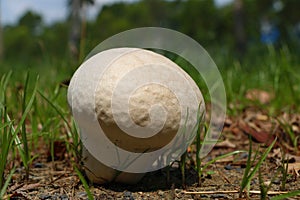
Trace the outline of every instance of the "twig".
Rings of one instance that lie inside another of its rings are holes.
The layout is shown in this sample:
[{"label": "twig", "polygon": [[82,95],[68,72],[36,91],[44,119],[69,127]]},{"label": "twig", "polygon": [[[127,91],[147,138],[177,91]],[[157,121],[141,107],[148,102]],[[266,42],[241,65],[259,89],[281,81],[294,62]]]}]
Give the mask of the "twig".
[{"label": "twig", "polygon": [[53,179],[46,185],[51,185],[52,184],[63,177],[64,176],[67,174],[60,174],[59,176],[54,178],[55,179],[51,178]]},{"label": "twig", "polygon": [[[235,193],[239,193],[239,191],[237,190],[230,190],[226,191],[184,191],[184,194],[226,194]],[[286,191],[268,191],[267,195],[275,195],[289,193]],[[252,194],[259,194],[262,192],[255,190],[250,190],[249,193]]]}]

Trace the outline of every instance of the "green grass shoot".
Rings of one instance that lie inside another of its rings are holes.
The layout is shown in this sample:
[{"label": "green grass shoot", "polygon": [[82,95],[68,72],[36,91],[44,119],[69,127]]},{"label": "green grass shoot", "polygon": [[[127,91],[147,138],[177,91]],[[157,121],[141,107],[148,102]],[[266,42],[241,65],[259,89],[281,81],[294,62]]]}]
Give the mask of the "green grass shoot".
[{"label": "green grass shoot", "polygon": [[250,140],[249,146],[248,157],[246,166],[243,177],[241,182],[240,193],[240,198],[245,188],[250,188],[250,183],[252,179],[260,167],[263,163],[269,153],[273,147],[277,140],[277,138],[272,142],[270,146],[266,149],[260,158],[259,158],[257,163],[251,171],[251,169],[253,164],[256,159],[258,154],[258,150],[257,150],[253,160],[251,160],[252,154],[252,139],[250,135],[249,138],[249,142]]}]

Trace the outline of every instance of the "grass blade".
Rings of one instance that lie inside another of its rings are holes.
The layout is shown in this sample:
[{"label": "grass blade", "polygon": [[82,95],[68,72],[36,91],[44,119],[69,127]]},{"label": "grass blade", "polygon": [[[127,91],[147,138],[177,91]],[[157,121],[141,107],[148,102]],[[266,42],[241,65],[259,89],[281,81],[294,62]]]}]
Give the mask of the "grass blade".
[{"label": "grass blade", "polygon": [[[21,134],[23,143],[24,153],[24,158],[26,161],[26,163],[29,159],[29,154],[28,143],[26,129],[26,123],[22,123],[22,129]],[[29,85],[29,72],[27,72],[26,77],[24,89],[23,96],[22,109],[22,113],[25,113],[26,108],[26,104],[27,92]],[[28,167],[26,167],[28,165],[25,165],[26,168],[26,177],[30,176],[29,175]],[[34,93],[34,97],[35,99],[35,95]]]},{"label": "grass blade", "polygon": [[236,150],[238,151],[234,151],[223,155],[221,155],[213,159],[208,162],[203,166],[202,171],[204,170],[210,165],[221,159],[234,155],[239,153],[243,153],[247,151],[241,150]]},{"label": "grass blade", "polygon": [[[15,130],[12,126],[12,132],[13,136],[12,137],[14,138],[16,146],[20,154],[20,156],[24,165],[26,169],[26,177],[30,176],[29,175],[29,171],[28,166],[29,163],[32,159],[29,158],[29,152],[26,131],[24,136],[23,129],[21,132],[22,134],[21,141],[17,134],[20,132],[21,128],[23,128],[25,124],[25,121],[33,105],[33,103],[35,99],[38,86],[38,84],[39,76],[37,76],[34,88],[28,103],[25,107],[24,105],[24,110],[20,121]],[[23,148],[22,146],[21,144],[23,144]],[[23,92],[26,93],[26,91]]]},{"label": "grass blade", "polygon": [[74,167],[74,168],[78,176],[84,187],[87,194],[89,200],[93,200],[94,198],[89,188],[89,186],[87,182],[82,174],[79,169],[75,166]]},{"label": "grass blade", "polygon": [[[251,137],[250,138],[250,142],[249,153],[248,157],[247,164],[242,181],[240,191],[240,197],[242,193],[247,186],[248,184],[249,186],[250,182],[255,174],[262,164],[273,147],[277,140],[277,137],[272,143],[266,150],[263,154],[258,162],[252,170],[251,173],[250,170],[252,165],[250,164],[254,162],[254,159],[251,163],[252,146]],[[250,174],[248,173],[250,172]]]},{"label": "grass blade", "polygon": [[276,196],[270,199],[273,200],[280,200],[285,199],[291,197],[292,197],[300,195],[300,190],[295,190],[297,191],[293,191],[280,195]]},{"label": "grass blade", "polygon": [[240,195],[241,198],[242,192],[246,187],[246,186],[248,183],[247,177],[251,168],[251,165],[252,161],[251,163],[252,147],[252,139],[250,135],[249,136],[249,148],[247,161],[246,166],[242,180],[241,184]]},{"label": "grass blade", "polygon": [[0,188],[0,199],[3,199],[3,197],[5,193],[11,179],[15,171],[15,168],[14,168],[10,171],[9,175],[8,175],[6,180],[2,188]]},{"label": "grass blade", "polygon": [[70,125],[63,112],[61,108],[60,108],[56,105],[48,98],[40,91],[37,92],[41,95],[41,97],[47,101],[47,102],[57,113],[67,125],[70,131],[71,129],[72,131],[72,127],[70,127]]},{"label": "grass blade", "polygon": [[249,183],[250,181],[253,177],[259,168],[266,158],[269,153],[273,147],[277,140],[277,137],[272,143],[266,150],[258,162],[255,166],[253,170],[251,172],[249,176],[247,177],[248,181]]},{"label": "grass blade", "polygon": [[29,113],[29,111],[30,111],[33,104],[34,100],[35,99],[38,85],[38,82],[39,76],[37,76],[36,82],[31,96],[29,101],[26,107],[27,108],[25,108],[20,121],[18,124],[17,128],[15,129],[15,133],[18,133],[20,130],[22,126],[25,121],[26,118]]},{"label": "grass blade", "polygon": [[[10,148],[13,141],[13,140],[10,133],[11,128],[9,129],[4,129],[5,128],[5,126],[1,128],[3,129],[5,130],[1,133],[0,138],[0,174],[0,188],[2,188],[3,187],[5,183],[4,182],[4,172],[6,167],[7,159]],[[10,122],[9,127],[12,127],[12,125]]]}]

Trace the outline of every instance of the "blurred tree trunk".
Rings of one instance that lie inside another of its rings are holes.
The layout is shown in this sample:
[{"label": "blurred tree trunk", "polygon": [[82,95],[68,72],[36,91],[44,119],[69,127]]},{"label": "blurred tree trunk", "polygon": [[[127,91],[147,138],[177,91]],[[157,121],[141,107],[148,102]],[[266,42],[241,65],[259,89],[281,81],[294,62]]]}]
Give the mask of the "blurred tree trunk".
[{"label": "blurred tree trunk", "polygon": [[86,25],[85,10],[87,5],[92,5],[96,2],[93,0],[69,0],[70,14],[70,19],[71,23],[69,41],[69,49],[72,59],[77,62],[81,62],[83,60],[84,54],[85,43],[86,31]]},{"label": "blurred tree trunk", "polygon": [[238,54],[241,58],[244,54],[246,50],[246,37],[245,30],[244,13],[243,0],[235,0],[234,3],[234,30],[236,45],[236,49],[238,53]]},{"label": "blurred tree trunk", "polygon": [[76,59],[76,63],[78,61],[79,57],[79,46],[81,34],[81,4],[80,0],[71,0],[70,3],[70,19],[71,23],[69,39],[69,49],[72,59]]},{"label": "blurred tree trunk", "polygon": [[2,19],[1,16],[1,7],[2,9],[1,4],[1,0],[0,2],[0,60],[4,59],[3,58],[4,52],[3,37],[3,30],[1,20]]},{"label": "blurred tree trunk", "polygon": [[86,4],[83,3],[81,6],[81,32],[80,39],[81,37],[79,48],[79,56],[78,58],[80,63],[82,62],[85,56],[85,52],[84,49],[85,51],[86,39],[87,24],[86,15]]}]

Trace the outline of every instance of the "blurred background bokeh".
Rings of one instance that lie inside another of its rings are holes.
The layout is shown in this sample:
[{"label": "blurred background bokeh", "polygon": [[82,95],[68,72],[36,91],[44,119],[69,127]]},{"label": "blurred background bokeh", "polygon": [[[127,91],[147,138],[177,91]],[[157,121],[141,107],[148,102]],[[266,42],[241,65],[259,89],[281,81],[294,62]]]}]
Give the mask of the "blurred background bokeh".
[{"label": "blurred background bokeh", "polygon": [[[277,48],[287,45],[290,49],[295,50],[300,48],[300,1],[296,0],[203,0],[136,0],[118,1],[84,0],[37,1],[31,0],[21,1],[1,0],[2,23],[1,27],[0,54],[2,61],[19,61],[25,64],[35,61],[42,61],[46,59],[69,59],[81,61],[91,49],[108,37],[125,30],[145,26],[156,26],[170,28],[186,34],[196,40],[213,55],[220,54],[241,59],[249,54],[263,51],[265,45],[273,45]],[[34,6],[30,7],[31,4],[41,4]],[[20,12],[12,12],[15,10]]]},{"label": "blurred background bokeh", "polygon": [[208,52],[221,70],[227,90],[228,100],[232,100],[244,95],[248,88],[261,88],[265,90],[269,90],[276,95],[280,95],[281,90],[285,96],[291,97],[287,103],[292,104],[298,102],[299,81],[300,25],[300,0],[122,0],[47,0],[0,0],[1,5],[0,46],[0,74],[13,70],[16,77],[22,77],[23,69],[31,69],[42,76],[41,81],[56,83],[68,79],[92,49],[101,42],[107,38],[122,31],[138,27],[155,26],[169,28],[186,34],[200,43]]}]

